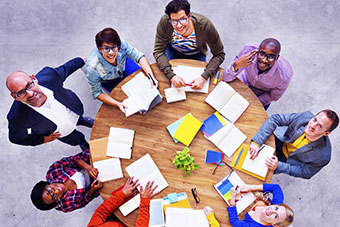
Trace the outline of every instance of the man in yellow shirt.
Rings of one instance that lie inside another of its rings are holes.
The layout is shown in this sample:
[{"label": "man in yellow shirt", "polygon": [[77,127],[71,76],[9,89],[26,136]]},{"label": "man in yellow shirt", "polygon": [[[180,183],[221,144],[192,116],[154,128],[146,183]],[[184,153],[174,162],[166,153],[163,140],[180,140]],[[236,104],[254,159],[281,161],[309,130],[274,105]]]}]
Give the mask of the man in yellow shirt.
[{"label": "man in yellow shirt", "polygon": [[339,117],[334,111],[327,109],[319,112],[318,114],[314,115],[310,112],[306,112],[289,114],[276,114],[269,117],[263,124],[258,131],[256,135],[252,138],[252,142],[249,149],[252,159],[255,159],[259,153],[260,147],[267,139],[270,135],[274,133],[276,146],[276,155],[266,159],[266,164],[269,169],[275,170],[275,173],[285,173],[292,176],[309,179],[329,163],[331,156],[331,145],[328,136],[339,124]]}]

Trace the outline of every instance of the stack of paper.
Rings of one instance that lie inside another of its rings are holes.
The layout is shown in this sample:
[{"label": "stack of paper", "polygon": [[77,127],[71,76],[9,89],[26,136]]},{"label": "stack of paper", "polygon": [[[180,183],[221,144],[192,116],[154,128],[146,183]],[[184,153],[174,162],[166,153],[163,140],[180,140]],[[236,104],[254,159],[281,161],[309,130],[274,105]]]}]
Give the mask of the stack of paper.
[{"label": "stack of paper", "polygon": [[185,208],[181,208],[169,207],[167,208],[166,209],[166,227],[177,227],[181,226],[190,227],[209,227],[209,223],[203,211],[204,210],[197,210]]},{"label": "stack of paper", "polygon": [[186,208],[191,208],[187,195],[185,192],[181,192],[183,193],[172,193],[162,199],[163,209],[164,207],[164,212],[166,212],[166,208],[169,207]]},{"label": "stack of paper", "polygon": [[97,179],[101,181],[102,182],[110,181],[111,180],[118,179],[123,177],[120,161],[118,158],[109,158],[111,159],[107,159],[103,160],[94,162],[93,163],[94,168],[97,168],[99,172]]},{"label": "stack of paper", "polygon": [[243,113],[250,106],[249,102],[238,93],[228,84],[226,82],[220,81],[218,85],[212,90],[205,100],[205,102],[206,102],[219,112],[230,121],[233,123],[235,123]]},{"label": "stack of paper", "polygon": [[134,130],[122,128],[112,127],[110,127],[110,131],[108,141],[106,156],[121,158],[126,159],[130,159],[132,150],[134,135]]},{"label": "stack of paper", "polygon": [[[172,67],[173,70],[176,75],[179,76],[188,84],[192,81],[198,78],[203,74],[204,70],[204,68],[191,67],[182,65],[178,65],[177,67]],[[192,89],[190,86],[186,86],[185,85],[184,90],[190,92],[195,92],[208,93],[209,88],[210,78],[208,78],[208,79],[204,84],[201,90],[196,90]]]},{"label": "stack of paper", "polygon": [[[245,184],[235,171],[233,171],[222,179],[216,184],[214,186],[218,193],[225,201],[228,205],[230,205],[230,201],[231,191],[232,188],[237,186],[241,187]],[[253,193],[249,192],[247,193],[243,193],[239,194],[236,198],[236,205],[237,213],[239,214],[251,204],[256,198]]]},{"label": "stack of paper", "polygon": [[[168,126],[167,125],[167,129],[173,139],[175,143],[178,143],[179,141],[173,137],[173,136],[184,119],[186,117],[184,116],[182,117],[173,123]],[[192,114],[190,113],[189,113],[190,115]]]},{"label": "stack of paper", "polygon": [[130,177],[134,177],[135,180],[139,179],[139,183],[144,189],[148,181],[154,181],[154,185],[158,185],[157,190],[156,188],[155,192],[159,192],[165,188],[168,187],[168,184],[164,178],[156,165],[149,154],[147,154],[142,157],[136,161],[125,168],[125,169]]},{"label": "stack of paper", "polygon": [[187,114],[177,129],[173,136],[173,137],[187,146],[189,146],[192,141],[197,133],[201,127],[202,126],[202,122],[201,122],[190,114]]}]

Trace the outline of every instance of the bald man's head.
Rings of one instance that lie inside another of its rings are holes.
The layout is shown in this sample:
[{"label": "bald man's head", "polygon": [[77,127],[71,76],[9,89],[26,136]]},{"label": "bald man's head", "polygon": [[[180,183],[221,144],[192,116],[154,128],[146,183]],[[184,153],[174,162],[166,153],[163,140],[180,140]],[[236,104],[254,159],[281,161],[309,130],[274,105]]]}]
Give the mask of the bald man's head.
[{"label": "bald man's head", "polygon": [[281,46],[279,41],[273,38],[268,38],[264,39],[260,44],[259,47],[264,46],[268,46],[272,48],[277,50],[277,54],[279,54],[281,49]]},{"label": "bald man's head", "polygon": [[12,97],[16,100],[27,104],[32,106],[39,107],[45,102],[46,98],[47,97],[43,94],[38,85],[38,81],[34,75],[30,76],[24,72],[22,71],[17,71],[12,73],[7,77],[6,81],[6,85],[9,90],[10,90],[11,94]]},{"label": "bald man's head", "polygon": [[279,41],[273,38],[268,38],[264,40],[263,40],[259,46],[257,58],[257,65],[259,70],[263,72],[270,70],[273,66],[279,57],[279,55],[281,47]]}]

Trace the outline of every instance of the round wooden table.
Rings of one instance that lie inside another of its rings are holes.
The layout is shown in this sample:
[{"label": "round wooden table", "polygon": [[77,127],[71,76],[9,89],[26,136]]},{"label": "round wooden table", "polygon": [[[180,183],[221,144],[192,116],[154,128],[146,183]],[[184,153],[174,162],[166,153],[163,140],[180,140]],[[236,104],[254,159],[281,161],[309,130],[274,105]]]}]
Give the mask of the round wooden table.
[{"label": "round wooden table", "polygon": [[[136,114],[126,118],[124,114],[116,107],[103,104],[97,114],[91,133],[91,140],[108,137],[110,126],[133,129],[135,134],[131,160],[121,159],[121,162],[124,178],[117,180],[105,182],[100,192],[101,196],[105,199],[111,196],[111,192],[124,184],[129,176],[124,168],[146,154],[149,153],[169,185],[169,186],[153,198],[161,198],[166,196],[170,193],[175,193],[186,192],[192,209],[201,209],[209,205],[215,210],[215,216],[222,226],[231,226],[228,219],[227,208],[228,206],[214,188],[213,186],[231,170],[226,166],[222,166],[218,167],[215,175],[212,175],[215,165],[204,163],[206,150],[220,150],[203,136],[203,133],[199,131],[189,147],[191,155],[195,158],[195,163],[200,165],[198,170],[191,171],[190,177],[183,178],[185,172],[174,167],[172,161],[176,155],[176,151],[182,150],[185,146],[179,142],[175,144],[166,127],[189,112],[201,122],[216,111],[204,101],[207,94],[186,92],[187,100],[168,104],[165,99],[164,89],[170,87],[170,83],[168,79],[160,70],[156,64],[152,64],[152,69],[156,78],[159,82],[159,90],[163,97],[163,101],[144,115]],[[261,125],[268,117],[262,105],[252,91],[242,82],[238,79],[228,83],[250,103],[249,107],[235,124],[247,137],[246,144],[250,144],[250,139],[254,136]],[[134,226],[137,219],[139,208],[124,218],[118,208],[114,213],[120,220],[128,226]],[[117,100],[122,101],[128,97],[124,93],[120,87],[134,77],[139,71],[137,71],[126,79],[109,94]],[[173,66],[180,65],[184,65],[196,67],[205,67],[207,63],[193,60],[184,60],[171,60],[170,62]],[[263,182],[242,172],[236,170],[237,174],[248,184],[262,184]],[[105,156],[106,151],[95,154],[91,152],[91,161],[96,161],[110,158]],[[200,199],[200,203],[196,204],[191,192],[191,188],[196,188]],[[272,135],[265,144],[275,147],[274,139]],[[267,183],[271,181],[273,172],[269,171],[266,180]],[[210,82],[209,93],[215,86],[212,77]],[[225,156],[225,161],[230,163],[232,159]],[[219,81],[222,77],[223,69],[220,68],[220,74]],[[243,219],[247,208],[239,217]]]}]

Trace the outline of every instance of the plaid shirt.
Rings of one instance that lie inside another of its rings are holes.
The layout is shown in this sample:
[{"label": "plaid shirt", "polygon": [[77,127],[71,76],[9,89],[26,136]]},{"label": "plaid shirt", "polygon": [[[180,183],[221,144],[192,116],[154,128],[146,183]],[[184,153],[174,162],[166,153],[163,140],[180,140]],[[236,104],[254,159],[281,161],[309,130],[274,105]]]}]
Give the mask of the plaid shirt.
[{"label": "plaid shirt", "polygon": [[[89,151],[88,149],[76,155],[64,158],[52,164],[49,169],[46,176],[46,180],[50,183],[64,183],[72,177],[76,172],[80,171],[79,167],[77,166],[76,161],[81,159],[88,163],[89,163]],[[88,191],[90,189],[90,185],[89,187],[80,189],[68,190],[62,197],[59,204],[55,208],[60,211],[69,212],[82,207],[86,206],[91,200],[99,195],[98,190],[91,196],[89,196]]]}]

